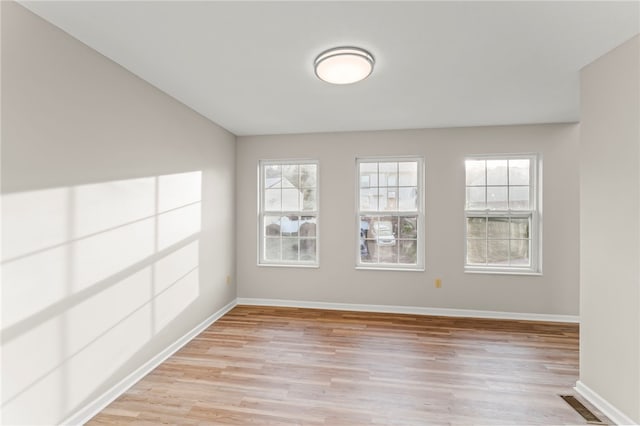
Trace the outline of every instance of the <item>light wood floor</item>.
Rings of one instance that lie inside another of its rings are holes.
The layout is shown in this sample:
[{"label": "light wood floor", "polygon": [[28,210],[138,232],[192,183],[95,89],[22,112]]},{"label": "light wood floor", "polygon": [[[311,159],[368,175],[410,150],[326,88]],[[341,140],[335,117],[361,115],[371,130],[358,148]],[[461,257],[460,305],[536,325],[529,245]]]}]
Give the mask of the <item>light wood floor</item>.
[{"label": "light wood floor", "polygon": [[237,306],[95,417],[89,424],[223,424],[246,425],[446,425],[450,424],[519,425],[585,424],[584,420],[557,395],[571,393],[578,376],[578,325],[570,324],[447,318],[411,315],[381,314],[302,309]]}]

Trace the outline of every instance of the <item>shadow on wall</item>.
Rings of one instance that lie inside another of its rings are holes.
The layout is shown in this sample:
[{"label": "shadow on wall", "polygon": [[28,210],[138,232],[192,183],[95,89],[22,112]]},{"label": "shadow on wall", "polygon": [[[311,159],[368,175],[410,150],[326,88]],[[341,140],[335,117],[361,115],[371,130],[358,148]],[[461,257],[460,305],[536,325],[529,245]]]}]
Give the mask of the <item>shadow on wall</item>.
[{"label": "shadow on wall", "polygon": [[[182,173],[2,195],[2,353],[4,367],[2,373],[2,411],[4,421],[23,419],[32,406],[35,395],[48,395],[41,409],[43,416],[56,412],[62,414],[72,412],[87,402],[85,397],[92,394],[155,336],[194,302],[200,294],[199,263],[201,226],[202,171]],[[38,413],[28,415],[31,422],[38,422]]]}]

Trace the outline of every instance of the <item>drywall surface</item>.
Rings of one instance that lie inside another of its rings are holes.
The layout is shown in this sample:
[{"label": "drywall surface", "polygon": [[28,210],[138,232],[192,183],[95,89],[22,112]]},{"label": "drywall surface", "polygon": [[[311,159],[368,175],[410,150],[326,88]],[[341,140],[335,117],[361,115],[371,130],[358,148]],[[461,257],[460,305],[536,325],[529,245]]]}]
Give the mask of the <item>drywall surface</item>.
[{"label": "drywall surface", "polygon": [[[237,149],[237,268],[239,297],[342,303],[464,309],[525,313],[578,315],[579,230],[578,211],[578,133],[576,124],[545,125],[318,134],[239,137]],[[465,155],[539,152],[543,162],[543,276],[528,276],[473,274],[464,272],[464,243]],[[356,224],[356,158],[362,156],[396,156],[421,155],[425,160],[426,266],[424,272],[355,270],[358,239]],[[297,159],[319,159],[320,186],[319,269],[257,266],[257,184],[258,162],[262,159]],[[442,289],[434,288],[434,278],[442,278]]]},{"label": "drywall surface", "polygon": [[640,423],[640,173],[640,36],[637,36],[584,68],[581,75],[582,96],[581,105],[580,143],[581,181],[580,189],[581,207],[580,311],[581,315],[580,364],[580,381],[635,422]]},{"label": "drywall surface", "polygon": [[225,283],[234,270],[234,187],[235,137],[15,3],[2,1],[2,424],[56,424],[87,404],[237,296],[235,285]]}]

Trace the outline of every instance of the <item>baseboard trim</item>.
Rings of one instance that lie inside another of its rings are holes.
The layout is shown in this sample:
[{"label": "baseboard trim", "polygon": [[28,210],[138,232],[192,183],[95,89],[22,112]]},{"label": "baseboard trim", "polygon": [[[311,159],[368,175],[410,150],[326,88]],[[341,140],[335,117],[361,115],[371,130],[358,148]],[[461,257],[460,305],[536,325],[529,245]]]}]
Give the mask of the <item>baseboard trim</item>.
[{"label": "baseboard trim", "polygon": [[102,395],[86,406],[77,411],[60,424],[64,425],[83,425],[96,415],[112,402],[154,369],[220,318],[232,309],[237,305],[237,298],[229,303],[207,318],[190,331],[181,337],[155,356],[126,377]]},{"label": "baseboard trim", "polygon": [[582,382],[578,380],[574,389],[579,394],[592,404],[606,416],[617,425],[639,425],[628,417],[605,399]]},{"label": "baseboard trim", "polygon": [[248,298],[237,298],[238,305],[270,306],[305,308],[385,313],[393,313],[440,316],[519,320],[552,322],[575,323],[579,323],[579,317],[571,315],[563,315],[507,312],[441,308],[435,308],[408,306],[353,304],[274,299]]}]

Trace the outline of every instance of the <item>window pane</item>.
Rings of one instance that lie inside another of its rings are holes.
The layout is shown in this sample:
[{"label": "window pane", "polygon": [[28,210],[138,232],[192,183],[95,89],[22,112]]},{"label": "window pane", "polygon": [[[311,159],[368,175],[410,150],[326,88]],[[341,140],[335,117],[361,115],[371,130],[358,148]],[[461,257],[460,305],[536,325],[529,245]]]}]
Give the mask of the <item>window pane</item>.
[{"label": "window pane", "polygon": [[525,239],[529,238],[529,218],[512,218],[510,225],[510,238],[519,239]]},{"label": "window pane", "polygon": [[384,188],[380,187],[379,190],[379,210],[384,211],[397,211],[397,191],[394,187],[393,189],[389,188]]},{"label": "window pane", "polygon": [[316,261],[316,238],[300,238],[300,261]]},{"label": "window pane", "polygon": [[486,187],[466,187],[466,205],[468,210],[483,210],[486,208],[485,199],[485,195]]},{"label": "window pane", "polygon": [[264,169],[265,179],[265,188],[281,188],[281,169],[280,165],[265,165]]},{"label": "window pane", "polygon": [[371,224],[376,221],[377,221],[377,217],[375,216],[360,216],[360,233],[362,238],[373,238],[370,234]]},{"label": "window pane", "polygon": [[412,217],[400,217],[400,227],[399,231],[400,235],[400,238],[405,239],[417,239],[417,215]]},{"label": "window pane", "polygon": [[299,188],[299,165],[283,165],[282,168],[283,172],[282,187],[285,188]]},{"label": "window pane", "polygon": [[467,264],[486,264],[486,240],[467,240]]},{"label": "window pane", "polygon": [[488,264],[501,265],[508,266],[509,254],[509,240],[488,240],[487,259]]},{"label": "window pane", "polygon": [[398,162],[387,162],[385,163],[379,163],[379,186],[397,186]]},{"label": "window pane", "polygon": [[281,196],[282,189],[265,189],[265,198],[264,203],[266,211],[282,211]]},{"label": "window pane", "polygon": [[399,258],[398,262],[405,264],[417,264],[417,241],[413,240],[406,240],[402,241],[399,241]]},{"label": "window pane", "polygon": [[530,166],[530,159],[519,159],[515,160],[509,160],[509,185],[529,185],[530,177],[529,178]]},{"label": "window pane", "polygon": [[371,226],[371,223],[375,221],[377,217],[367,216],[360,216],[360,236],[359,240],[360,248],[360,258],[362,262],[371,262],[375,260],[371,256],[370,245],[372,237],[369,231]]},{"label": "window pane", "polygon": [[507,160],[486,160],[487,174],[487,185],[507,185]]},{"label": "window pane", "polygon": [[304,189],[302,195],[302,210],[307,211],[312,211],[316,210],[316,189]]},{"label": "window pane", "polygon": [[398,250],[395,244],[393,245],[382,245],[378,242],[376,247],[378,251],[378,261],[381,263],[394,263],[392,264],[398,263]]},{"label": "window pane", "polygon": [[487,187],[487,208],[494,210],[505,210],[508,208],[507,195],[507,186],[501,187]]},{"label": "window pane", "polygon": [[281,252],[280,247],[280,238],[266,238],[264,246],[264,256],[265,260],[280,260],[280,256]]},{"label": "window pane", "polygon": [[264,236],[280,236],[280,216],[264,216]]},{"label": "window pane", "polygon": [[300,193],[298,189],[295,188],[291,189],[282,189],[282,211],[295,211],[299,210],[299,197]]},{"label": "window pane", "polygon": [[511,264],[521,266],[530,264],[529,255],[529,240],[510,240],[510,248]]},{"label": "window pane", "polygon": [[299,230],[299,235],[302,237],[316,237],[316,217],[310,216],[305,216],[301,218]]},{"label": "window pane", "polygon": [[482,238],[482,239],[486,238],[486,217],[467,217],[467,237],[470,238]]},{"label": "window pane", "polygon": [[360,191],[360,210],[378,210],[378,188],[361,188]]},{"label": "window pane", "polygon": [[400,162],[398,168],[399,166],[399,186],[409,186],[418,187],[418,166],[417,162]]},{"label": "window pane", "polygon": [[300,177],[301,187],[306,188],[311,188],[316,187],[317,183],[317,164],[304,164],[300,166]]},{"label": "window pane", "polygon": [[298,216],[291,215],[289,216],[284,216],[280,218],[281,234],[284,236],[297,236],[299,229],[299,220]]},{"label": "window pane", "polygon": [[372,263],[372,264],[377,262],[377,258],[371,256],[369,251],[368,250],[369,241],[363,240],[361,241],[360,250],[360,262],[365,263]]},{"label": "window pane", "polygon": [[399,189],[399,210],[404,211],[416,211],[418,207],[418,187],[403,187]]},{"label": "window pane", "polygon": [[369,249],[373,251],[373,255],[377,254],[376,250],[380,253],[388,253],[388,250],[379,251],[380,248],[385,247],[396,247],[396,243],[398,223],[398,216],[381,216],[370,223],[370,227],[368,235],[373,240],[374,244],[369,244]]},{"label": "window pane", "polygon": [[282,238],[282,260],[291,260],[298,261],[298,238]]},{"label": "window pane", "polygon": [[378,163],[360,163],[360,175],[361,183],[366,176],[368,182],[368,186],[373,187],[378,186]]},{"label": "window pane", "polygon": [[514,187],[509,187],[509,205],[511,209],[516,210],[529,210],[530,208],[529,198],[530,188],[527,186],[518,186]]},{"label": "window pane", "polygon": [[496,239],[509,238],[509,218],[488,218],[487,230],[488,238],[491,239]]},{"label": "window pane", "polygon": [[485,176],[485,160],[465,160],[466,176],[466,185],[471,186],[486,185]]}]

